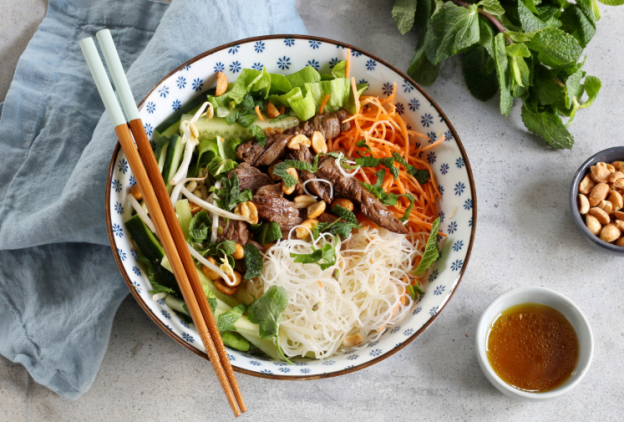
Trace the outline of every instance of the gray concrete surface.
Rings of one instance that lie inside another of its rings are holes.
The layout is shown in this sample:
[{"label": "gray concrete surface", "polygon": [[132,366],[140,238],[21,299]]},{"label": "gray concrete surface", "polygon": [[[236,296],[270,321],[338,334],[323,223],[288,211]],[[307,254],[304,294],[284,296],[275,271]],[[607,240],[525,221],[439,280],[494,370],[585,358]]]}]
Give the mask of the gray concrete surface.
[{"label": "gray concrete surface", "polygon": [[[303,382],[283,382],[237,376],[250,411],[240,420],[339,421],[601,421],[622,420],[624,394],[623,261],[591,250],[572,223],[567,206],[569,183],[576,169],[588,156],[604,148],[622,144],[624,125],[621,99],[624,92],[624,8],[600,7],[603,13],[597,34],[587,50],[587,71],[602,78],[604,88],[595,105],[579,113],[572,129],[577,144],[571,152],[543,150],[522,126],[517,103],[508,119],[498,113],[496,99],[484,104],[472,99],[463,82],[458,61],[444,63],[439,80],[427,90],[446,112],[464,142],[476,179],[479,213],[476,240],[466,275],[452,301],[428,331],[392,358],[370,368],[338,378]],[[233,419],[211,370],[205,362],[176,344],[149,320],[132,298],[125,300],[116,316],[109,348],[94,385],[81,399],[71,403],[35,383],[23,368],[0,357],[0,421],[212,421]],[[547,403],[525,403],[505,398],[486,381],[478,366],[474,350],[474,334],[479,315],[493,298],[508,289],[525,285],[545,286],[566,294],[583,309],[593,328],[596,349],[593,364],[582,384],[568,395]],[[390,17],[391,1],[299,1],[298,8],[310,33],[346,41],[369,51],[405,70],[415,43],[414,33],[400,37]],[[13,72],[11,67],[43,13],[42,0],[0,0],[1,15],[8,11],[10,18],[0,20],[0,99]]]}]

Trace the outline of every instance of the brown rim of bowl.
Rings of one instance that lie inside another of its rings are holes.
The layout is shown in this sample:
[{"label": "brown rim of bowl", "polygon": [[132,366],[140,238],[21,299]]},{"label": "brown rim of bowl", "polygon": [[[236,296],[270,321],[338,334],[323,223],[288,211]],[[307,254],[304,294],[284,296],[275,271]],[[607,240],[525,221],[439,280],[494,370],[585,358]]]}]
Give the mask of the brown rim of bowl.
[{"label": "brown rim of bowl", "polygon": [[[293,376],[271,375],[254,372],[232,365],[236,372],[263,378],[296,381],[321,379],[334,377],[354,372],[371,366],[393,355],[405,347],[429,327],[449,302],[457,289],[466,269],[472,249],[475,237],[477,218],[477,200],[474,180],[470,164],[463,145],[454,128],[445,114],[433,99],[414,81],[404,73],[384,60],[363,50],[347,44],[326,38],[300,35],[278,34],[243,39],[223,45],[207,51],[189,60],[174,70],[161,80],[145,97],[140,103],[138,107],[142,107],[149,95],[164,81],[184,67],[214,53],[239,44],[270,39],[290,38],[319,41],[340,46],[363,53],[391,69],[413,85],[433,106],[440,114],[452,132],[464,160],[469,178],[473,201],[473,208],[472,217],[473,221],[470,240],[464,261],[456,284],[448,299],[434,315],[422,327],[399,346],[372,360],[354,367],[331,373],[307,376],[308,375]],[[207,355],[184,341],[166,327],[143,301],[138,294],[132,287],[132,283],[124,268],[116,250],[110,215],[110,189],[111,179],[115,168],[114,164],[120,149],[119,141],[115,147],[110,163],[106,187],[105,202],[107,228],[113,254],[122,275],[130,291],[142,308],[161,329],[181,345],[201,357],[208,360]]]}]

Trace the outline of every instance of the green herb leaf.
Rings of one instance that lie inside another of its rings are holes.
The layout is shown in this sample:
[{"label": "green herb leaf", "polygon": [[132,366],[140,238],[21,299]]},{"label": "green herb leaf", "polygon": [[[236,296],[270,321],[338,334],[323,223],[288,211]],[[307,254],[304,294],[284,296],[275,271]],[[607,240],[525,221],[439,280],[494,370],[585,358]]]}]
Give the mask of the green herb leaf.
[{"label": "green herb leaf", "polygon": [[593,76],[586,76],[584,84],[584,89],[588,96],[588,98],[586,102],[579,107],[581,108],[588,108],[593,102],[596,98],[601,88],[601,81],[597,77]]},{"label": "green herb leaf", "polygon": [[482,0],[477,3],[477,6],[481,6],[484,12],[490,13],[495,16],[501,16],[505,13],[505,9],[503,8],[498,0]]},{"label": "green herb leaf", "polygon": [[468,8],[456,5],[452,2],[447,2],[437,9],[428,23],[425,44],[425,50],[430,61],[434,64],[438,64],[443,60],[448,58],[458,53],[479,42],[480,37],[477,5],[472,5]]},{"label": "green herb leaf", "polygon": [[365,140],[360,140],[356,142],[356,147],[363,148],[367,149],[370,154],[372,150],[371,149],[368,145]]},{"label": "green herb leaf", "polygon": [[582,51],[582,48],[573,36],[557,28],[545,28],[535,33],[531,40],[526,43],[529,48],[539,53],[538,58],[544,65],[556,68],[560,68],[574,65],[578,60]]},{"label": "green herb leaf", "polygon": [[527,46],[523,43],[515,43],[506,47],[506,51],[508,56],[513,57],[523,57],[527,58],[531,56],[531,54]]},{"label": "green herb leaf", "polygon": [[573,35],[584,49],[596,33],[596,27],[595,23],[596,19],[590,1],[586,1],[583,8],[581,5],[583,3],[579,1],[578,5],[571,5],[563,11],[560,18],[563,24],[561,29]]},{"label": "green herb leaf", "polygon": [[265,146],[267,141],[268,140],[266,135],[262,129],[257,125],[251,125],[248,129],[257,142],[259,146]]},{"label": "green herb leaf", "polygon": [[408,75],[418,83],[425,86],[430,86],[437,79],[439,72],[439,64],[433,64],[429,59],[426,53],[425,46],[426,35],[427,33],[426,27],[420,29],[420,33],[416,47],[407,70]]},{"label": "green herb leaf", "polygon": [[601,3],[610,6],[619,6],[624,4],[624,0],[599,0]]},{"label": "green herb leaf", "polygon": [[336,253],[334,245],[327,243],[320,248],[316,248],[312,245],[313,252],[309,254],[301,254],[291,253],[290,256],[295,258],[294,263],[317,264],[324,270],[336,264]]},{"label": "green herb leaf", "polygon": [[418,283],[414,284],[416,285],[408,285],[406,289],[412,300],[417,301],[419,297],[420,296],[424,295],[424,292]]},{"label": "green herb leaf", "polygon": [[157,281],[156,274],[154,267],[152,263],[149,259],[142,255],[137,258],[145,267],[147,276],[152,288],[149,292],[152,295],[159,293],[164,293],[171,294],[175,293],[173,289],[167,287],[162,285]]},{"label": "green herb leaf", "polygon": [[574,141],[573,137],[565,127],[559,117],[554,111],[548,110],[540,112],[536,112],[529,109],[525,104],[522,109],[522,118],[523,122],[529,131],[543,138],[555,149],[568,149],[572,148]]},{"label": "green herb leaf", "polygon": [[509,63],[506,51],[504,35],[500,33],[494,38],[494,57],[496,65],[496,70],[500,91],[500,106],[501,114],[505,115],[509,115],[513,102],[513,98],[511,94],[511,79],[509,69]]},{"label": "green herb leaf", "polygon": [[430,174],[428,170],[424,169],[420,170],[413,166],[407,163],[405,159],[397,152],[393,152],[392,156],[393,156],[394,160],[405,167],[407,172],[411,175],[417,180],[420,185],[424,184],[428,182],[430,178]]},{"label": "green herb leaf", "polygon": [[258,115],[254,112],[251,113],[249,113],[243,114],[239,113],[236,123],[245,128],[249,128],[256,120]]},{"label": "green herb leaf", "polygon": [[403,217],[402,216],[401,221],[405,222],[408,221],[409,216],[413,208],[415,201],[415,199],[412,194],[407,193],[407,194],[398,195],[407,198],[410,202],[410,204],[406,210]]},{"label": "green herb leaf", "polygon": [[398,202],[398,197],[396,194],[392,193],[387,193],[385,197],[382,201],[382,204],[388,206],[395,206]]},{"label": "green herb leaf", "polygon": [[433,223],[429,238],[426,244],[425,251],[421,260],[414,272],[416,276],[420,276],[437,260],[439,256],[439,252],[437,242],[437,235],[440,223],[440,218],[438,217]]},{"label": "green herb leaf", "polygon": [[354,213],[353,213],[347,209],[339,205],[334,205],[331,209],[332,212],[343,220],[347,222],[354,223],[352,224],[358,225],[359,223]]},{"label": "green herb leaf", "polygon": [[224,313],[219,315],[217,325],[218,330],[222,333],[226,331],[236,331],[235,324],[245,311],[247,307],[243,302],[235,307]]},{"label": "green herb leaf", "polygon": [[285,310],[288,303],[286,292],[283,287],[271,286],[262,296],[254,301],[249,308],[248,318],[251,322],[259,325],[259,333],[262,338],[269,339],[277,337],[279,330],[279,326],[283,311]]},{"label": "green herb leaf", "polygon": [[251,226],[251,229],[254,234],[255,241],[261,244],[271,243],[277,240],[282,238],[282,233],[279,224],[275,222],[271,222],[269,223],[263,223]]},{"label": "green herb leaf", "polygon": [[220,157],[215,157],[210,161],[206,167],[210,175],[215,178],[220,175],[225,173],[229,173],[230,171],[235,169],[239,165],[236,161],[229,159],[224,159]]},{"label": "green herb leaf", "polygon": [[417,5],[417,0],[396,0],[392,9],[392,16],[398,28],[402,35],[410,31],[413,26],[414,22]]},{"label": "green herb leaf", "polygon": [[567,108],[572,108],[574,99],[580,100],[581,96],[583,95],[584,89],[583,85],[581,82],[584,76],[584,71],[580,70],[575,73],[569,76],[566,81],[565,99],[565,103]]},{"label": "green herb leaf", "polygon": [[462,55],[462,68],[465,82],[469,90],[474,97],[482,101],[487,101],[493,97],[498,91],[498,84],[497,77],[495,72],[488,72],[486,66],[489,56],[485,48],[479,46],[470,50]]},{"label": "green herb leaf", "polygon": [[252,243],[248,243],[244,248],[245,255],[244,257],[247,270],[244,276],[246,280],[260,276],[263,268],[263,264],[262,257],[257,247]]},{"label": "green herb leaf", "polygon": [[246,202],[251,200],[253,196],[250,189],[246,189],[241,192],[239,186],[239,182],[238,177],[235,172],[232,172],[230,177],[225,176],[221,178],[222,188],[213,190],[218,198],[216,201],[220,208],[229,211],[233,210],[236,205],[241,202]]},{"label": "green herb leaf", "polygon": [[380,164],[380,160],[379,158],[369,157],[361,157],[355,159],[356,165],[363,167],[378,167]]},{"label": "green herb leaf", "polygon": [[193,216],[190,223],[189,228],[189,234],[193,240],[197,242],[202,243],[206,240],[210,232],[212,222],[207,212],[202,210]]},{"label": "green herb leaf", "polygon": [[542,21],[540,18],[536,17],[533,13],[522,0],[518,0],[518,14],[523,30],[527,32],[531,32],[540,30],[545,28],[552,27],[558,27],[562,25],[558,20],[554,19],[550,19],[546,22]]}]

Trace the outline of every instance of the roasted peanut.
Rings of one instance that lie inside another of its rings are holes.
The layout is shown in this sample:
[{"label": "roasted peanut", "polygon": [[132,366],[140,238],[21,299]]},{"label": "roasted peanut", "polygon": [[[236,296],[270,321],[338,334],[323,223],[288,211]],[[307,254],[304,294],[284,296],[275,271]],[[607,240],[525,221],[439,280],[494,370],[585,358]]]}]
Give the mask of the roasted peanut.
[{"label": "roasted peanut", "polygon": [[[287,195],[288,195],[292,194],[295,190],[297,186],[298,185],[294,185],[290,187],[287,187],[284,181],[282,181],[282,191]],[[299,179],[297,171],[293,168],[289,168],[288,167],[287,172],[298,181]]]},{"label": "roasted peanut", "polygon": [[589,174],[584,177],[579,186],[579,192],[583,194],[588,195],[596,184]]},{"label": "roasted peanut", "polygon": [[[208,278],[214,281],[217,280],[221,279],[221,276],[213,270],[208,267],[204,265],[202,267],[202,273]],[[218,266],[218,265],[215,259],[209,256],[208,261],[216,266]]]},{"label": "roasted peanut", "polygon": [[624,212],[620,211],[614,211],[613,214],[614,217],[619,220],[624,220]]},{"label": "roasted peanut", "polygon": [[616,245],[622,247],[624,247],[624,236],[622,237],[621,237],[617,240]]},{"label": "roasted peanut", "polygon": [[319,131],[314,131],[312,137],[311,141],[313,150],[318,154],[319,153],[327,153],[328,149],[328,148],[324,135]]},{"label": "roasted peanut", "polygon": [[609,181],[610,183],[614,183],[616,180],[624,178],[624,173],[620,171],[616,171],[610,176]]},{"label": "roasted peanut", "polygon": [[318,221],[314,219],[307,219],[299,226],[295,229],[296,237],[299,239],[306,239],[310,236],[310,232],[315,225],[318,224]]},{"label": "roasted peanut", "polygon": [[614,224],[623,232],[624,232],[624,221],[622,220],[615,220]]},{"label": "roasted peanut", "polygon": [[610,215],[613,210],[613,205],[610,201],[606,200],[604,200],[597,206],[601,209],[606,213]]},{"label": "roasted peanut", "polygon": [[584,215],[585,214],[589,211],[590,205],[589,206],[589,201],[585,195],[581,194],[578,195],[579,205],[579,210],[580,214]]},{"label": "roasted peanut", "polygon": [[275,242],[269,242],[271,243],[262,244],[263,247],[265,251],[267,251],[277,243]]},{"label": "roasted peanut", "polygon": [[269,101],[267,104],[266,111],[268,116],[272,118],[275,118],[279,116],[281,114],[280,113],[277,109],[273,104],[273,103]]},{"label": "roasted peanut", "polygon": [[198,205],[193,202],[190,202],[189,205],[190,210],[192,215],[194,215],[200,211],[204,210],[203,209],[202,207]]},{"label": "roasted peanut", "polygon": [[590,206],[594,207],[601,203],[606,197],[610,191],[609,186],[605,183],[597,183],[591,191],[589,198]]},{"label": "roasted peanut", "polygon": [[360,334],[357,334],[346,337],[343,341],[343,346],[347,347],[351,347],[356,346],[362,343],[363,339],[363,338]]},{"label": "roasted peanut", "polygon": [[617,211],[624,207],[624,199],[620,193],[616,191],[612,191],[609,196],[608,200],[613,204],[613,211]]},{"label": "roasted peanut", "polygon": [[303,145],[308,147],[312,144],[309,138],[302,134],[300,134],[295,136],[288,142],[287,147],[293,150],[298,150],[300,149],[300,145]]},{"label": "roasted peanut", "polygon": [[624,172],[624,161],[616,161],[611,163],[615,169],[619,171]]},{"label": "roasted peanut", "polygon": [[321,200],[307,207],[307,215],[308,219],[313,219],[319,216],[324,212],[325,212],[326,206],[325,202]]},{"label": "roasted peanut", "polygon": [[283,161],[279,160],[271,164],[268,170],[268,173],[272,180],[277,181],[281,180],[281,178],[273,173],[274,169],[276,165],[282,162]]},{"label": "roasted peanut", "polygon": [[251,224],[258,224],[259,219],[258,212],[257,208],[253,202],[249,201],[246,204],[249,210],[249,217]]},{"label": "roasted peanut", "polygon": [[243,279],[241,273],[235,270],[233,271],[234,279],[234,286],[239,286],[241,283]]},{"label": "roasted peanut", "polygon": [[590,173],[591,171],[591,176],[595,182],[600,183],[606,183],[611,175],[611,173],[605,166],[599,165],[593,165],[595,166],[591,166]]},{"label": "roasted peanut", "polygon": [[139,189],[138,186],[138,184],[135,184],[131,187],[130,192],[132,195],[137,201],[141,201],[143,198],[142,194]]},{"label": "roasted peanut", "polygon": [[245,254],[243,247],[239,244],[237,242],[234,253],[233,252],[232,256],[235,260],[239,260],[244,258]]},{"label": "roasted peanut", "polygon": [[294,198],[294,203],[297,208],[307,208],[311,205],[317,202],[316,201],[311,195],[300,195]]},{"label": "roasted peanut", "polygon": [[600,233],[602,226],[598,220],[598,219],[594,217],[591,215],[586,215],[586,225],[588,229],[592,234],[597,235]]},{"label": "roasted peanut", "polygon": [[617,179],[613,184],[613,188],[620,189],[624,189],[624,178],[620,179]]},{"label": "roasted peanut", "polygon": [[230,286],[226,284],[223,280],[218,280],[214,282],[214,284],[217,290],[226,295],[232,295],[236,294],[239,288],[239,285],[234,286]]},{"label": "roasted peanut", "polygon": [[621,231],[615,224],[611,223],[603,227],[600,233],[600,239],[606,242],[611,243],[617,240],[621,235]]},{"label": "roasted peanut", "polygon": [[236,205],[234,209],[234,214],[239,215],[243,217],[249,218],[250,214],[250,211],[247,202],[241,202]]},{"label": "roasted peanut", "polygon": [[354,206],[353,202],[348,199],[344,198],[337,198],[331,203],[331,207],[333,207],[337,205],[342,207],[352,212],[353,212],[354,208]]},{"label": "roasted peanut", "polygon": [[217,85],[215,93],[215,96],[220,96],[224,94],[227,90],[229,83],[226,75],[222,72],[217,72]]},{"label": "roasted peanut", "polygon": [[599,222],[603,225],[609,224],[610,222],[610,218],[608,214],[603,210],[597,207],[594,207],[589,210],[587,214],[593,216],[598,219]]}]

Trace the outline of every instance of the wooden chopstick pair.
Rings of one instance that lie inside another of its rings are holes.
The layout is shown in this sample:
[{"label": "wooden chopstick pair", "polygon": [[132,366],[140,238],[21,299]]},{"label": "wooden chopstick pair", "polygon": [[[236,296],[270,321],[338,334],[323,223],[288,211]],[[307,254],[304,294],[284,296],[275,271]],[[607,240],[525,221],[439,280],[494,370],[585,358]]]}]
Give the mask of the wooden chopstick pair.
[{"label": "wooden chopstick pair", "polygon": [[92,37],[80,40],[80,45],[98,90],[135,178],[142,194],[162,245],[171,265],[184,299],[207,352],[211,363],[235,416],[247,411],[239,387],[212,312],[198,276],[197,271],[175,213],[144,127],[109,30],[101,30],[96,35],[117,93],[125,112],[125,116],[118,102]]}]

